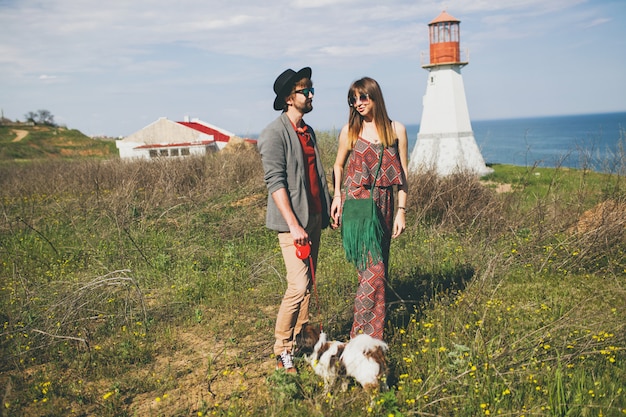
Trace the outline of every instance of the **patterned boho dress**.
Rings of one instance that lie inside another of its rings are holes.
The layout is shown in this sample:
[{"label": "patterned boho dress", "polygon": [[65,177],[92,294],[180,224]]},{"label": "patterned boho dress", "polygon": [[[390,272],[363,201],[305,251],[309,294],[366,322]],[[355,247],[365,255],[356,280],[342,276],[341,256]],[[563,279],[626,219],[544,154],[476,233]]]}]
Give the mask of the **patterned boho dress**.
[{"label": "patterned boho dress", "polygon": [[[384,234],[382,243],[383,253],[383,260],[376,264],[372,264],[371,257],[366,270],[358,270],[359,285],[356,294],[354,306],[354,320],[350,334],[351,338],[360,333],[364,333],[382,340],[385,323],[385,288],[387,280],[387,270],[393,222],[394,204],[394,186],[405,184],[405,179],[402,170],[397,141],[392,145],[385,148],[381,167],[374,188],[374,199],[378,207]],[[370,192],[379,161],[382,145],[372,143],[359,137],[349,155],[344,183],[344,190],[353,198],[362,199],[370,197]]]}]

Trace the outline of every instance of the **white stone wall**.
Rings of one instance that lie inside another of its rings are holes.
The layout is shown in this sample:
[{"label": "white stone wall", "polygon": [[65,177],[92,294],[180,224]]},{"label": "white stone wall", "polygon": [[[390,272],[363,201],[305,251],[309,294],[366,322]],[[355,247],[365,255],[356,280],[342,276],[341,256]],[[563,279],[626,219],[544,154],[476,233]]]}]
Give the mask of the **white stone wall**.
[{"label": "white stone wall", "polygon": [[466,100],[463,81],[460,70],[461,65],[440,65],[429,68],[426,92],[423,101],[423,110],[416,144],[410,156],[409,171],[415,172],[429,170],[435,170],[439,175],[446,176],[458,171],[471,171],[481,176],[493,172],[486,165],[474,138]]}]

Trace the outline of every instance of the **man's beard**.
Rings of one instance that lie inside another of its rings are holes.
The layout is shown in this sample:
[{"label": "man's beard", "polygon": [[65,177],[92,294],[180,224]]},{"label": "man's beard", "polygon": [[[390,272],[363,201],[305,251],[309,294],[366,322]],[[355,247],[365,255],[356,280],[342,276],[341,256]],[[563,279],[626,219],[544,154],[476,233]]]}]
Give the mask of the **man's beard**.
[{"label": "man's beard", "polygon": [[313,110],[312,101],[306,100],[302,105],[298,104],[295,105],[297,110],[299,110],[302,114],[306,114],[312,111]]}]

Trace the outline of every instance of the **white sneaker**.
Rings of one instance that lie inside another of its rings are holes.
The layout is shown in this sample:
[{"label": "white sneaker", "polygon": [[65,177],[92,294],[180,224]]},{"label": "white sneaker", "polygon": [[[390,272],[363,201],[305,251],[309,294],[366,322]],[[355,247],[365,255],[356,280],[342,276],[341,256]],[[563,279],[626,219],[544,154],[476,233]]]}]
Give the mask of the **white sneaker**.
[{"label": "white sneaker", "polygon": [[293,355],[285,349],[282,354],[277,357],[277,364],[276,369],[284,369],[288,373],[297,373],[296,369],[293,362]]}]

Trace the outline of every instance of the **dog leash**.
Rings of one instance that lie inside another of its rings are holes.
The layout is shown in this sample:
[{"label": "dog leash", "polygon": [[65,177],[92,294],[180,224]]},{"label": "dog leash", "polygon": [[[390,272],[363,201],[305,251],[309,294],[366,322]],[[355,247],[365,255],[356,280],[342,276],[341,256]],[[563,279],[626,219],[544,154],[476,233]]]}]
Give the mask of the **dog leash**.
[{"label": "dog leash", "polygon": [[[299,259],[303,260],[308,258],[311,274],[311,278],[313,286],[313,291],[317,308],[320,310],[319,296],[318,295],[315,274],[314,266],[311,254],[310,255],[311,250],[310,245],[308,242],[304,245],[295,244],[296,248],[296,255]],[[323,332],[322,326],[322,322],[320,319],[320,332]],[[320,313],[320,311],[317,312]]]}]

